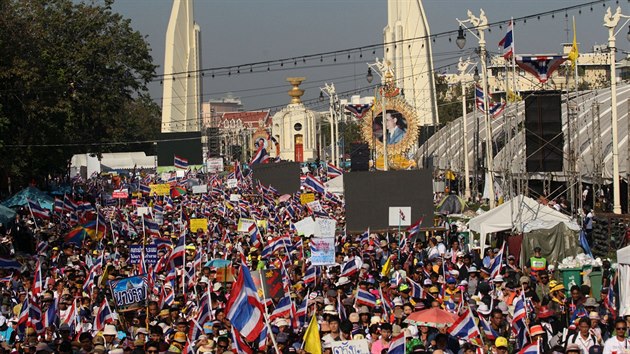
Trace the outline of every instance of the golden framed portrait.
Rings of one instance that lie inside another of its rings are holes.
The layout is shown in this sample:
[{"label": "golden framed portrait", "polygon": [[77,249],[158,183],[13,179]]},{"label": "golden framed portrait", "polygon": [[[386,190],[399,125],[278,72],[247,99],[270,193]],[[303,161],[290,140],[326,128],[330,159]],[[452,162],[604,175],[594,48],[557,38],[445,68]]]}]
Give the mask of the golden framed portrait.
[{"label": "golden framed portrait", "polygon": [[377,101],[372,107],[372,112],[364,117],[362,128],[362,134],[364,138],[368,143],[371,149],[376,149],[377,154],[382,154],[383,148],[383,133],[386,129],[387,135],[388,155],[394,156],[402,154],[406,152],[417,143],[418,133],[418,120],[415,112],[408,103],[399,97],[394,98],[389,98],[385,100],[385,119],[383,119],[383,108],[381,103]]}]

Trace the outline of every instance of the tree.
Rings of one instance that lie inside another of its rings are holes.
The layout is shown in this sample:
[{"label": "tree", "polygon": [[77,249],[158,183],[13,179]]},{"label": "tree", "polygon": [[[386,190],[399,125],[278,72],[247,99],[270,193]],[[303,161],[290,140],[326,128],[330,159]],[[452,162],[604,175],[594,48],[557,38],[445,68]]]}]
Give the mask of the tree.
[{"label": "tree", "polygon": [[80,3],[70,0],[0,0],[0,10],[4,14],[0,19],[0,172],[5,178],[9,176],[15,181],[34,177],[39,178],[66,171],[70,156],[76,153],[100,153],[108,151],[138,150],[138,146],[118,145],[121,141],[153,139],[159,130],[159,108],[149,99],[146,85],[154,78],[155,69],[146,40],[139,32],[133,30],[129,20],[111,11],[111,0],[105,0],[103,5]]}]

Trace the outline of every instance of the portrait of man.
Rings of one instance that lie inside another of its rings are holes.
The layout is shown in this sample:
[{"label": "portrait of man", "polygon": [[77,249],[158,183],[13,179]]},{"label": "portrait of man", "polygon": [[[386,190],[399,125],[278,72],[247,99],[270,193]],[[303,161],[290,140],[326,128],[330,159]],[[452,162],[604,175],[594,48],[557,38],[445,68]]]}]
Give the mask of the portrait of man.
[{"label": "portrait of man", "polygon": [[[402,141],[407,131],[407,122],[401,113],[395,110],[386,110],[385,119],[385,124],[387,128],[387,145],[393,145]],[[382,142],[383,130],[382,119],[382,115],[380,114],[374,118],[373,125],[373,137]]]}]

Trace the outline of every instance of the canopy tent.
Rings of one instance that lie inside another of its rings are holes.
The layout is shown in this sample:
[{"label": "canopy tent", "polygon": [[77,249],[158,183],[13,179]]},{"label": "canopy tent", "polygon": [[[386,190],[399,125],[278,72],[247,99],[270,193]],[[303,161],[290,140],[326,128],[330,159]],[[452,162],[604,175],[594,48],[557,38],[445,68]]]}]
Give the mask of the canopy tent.
[{"label": "canopy tent", "polygon": [[522,242],[520,246],[520,264],[524,265],[529,258],[534,255],[534,247],[540,247],[542,256],[546,259],[548,264],[554,264],[561,261],[565,258],[570,256],[575,257],[579,253],[583,253],[582,249],[579,245],[579,231],[572,230],[565,223],[559,223],[552,227],[547,229],[538,229],[532,230],[523,235]]},{"label": "canopy tent", "polygon": [[0,205],[0,223],[6,225],[11,221],[13,220],[16,214],[17,213],[13,210],[9,208],[2,205]]},{"label": "canopy tent", "polygon": [[619,316],[623,316],[630,315],[630,245],[621,249],[617,250],[617,262],[619,281],[618,280],[619,288]]},{"label": "canopy tent", "polygon": [[459,196],[455,194],[449,194],[440,201],[437,206],[437,212],[444,214],[455,214],[463,212],[465,207],[465,201]]},{"label": "canopy tent", "polygon": [[487,237],[489,233],[515,229],[518,232],[529,232],[533,230],[546,229],[550,229],[559,223],[564,223],[571,230],[578,231],[580,226],[567,215],[561,213],[550,207],[541,204],[531,198],[520,195],[507,202],[470,220],[468,224],[471,230],[480,234],[480,244],[483,254]]},{"label": "canopy tent", "polygon": [[27,204],[29,199],[38,202],[40,206],[47,209],[52,210],[54,201],[52,197],[36,188],[37,187],[27,187],[1,203],[0,204],[10,208],[18,206],[23,206]]}]

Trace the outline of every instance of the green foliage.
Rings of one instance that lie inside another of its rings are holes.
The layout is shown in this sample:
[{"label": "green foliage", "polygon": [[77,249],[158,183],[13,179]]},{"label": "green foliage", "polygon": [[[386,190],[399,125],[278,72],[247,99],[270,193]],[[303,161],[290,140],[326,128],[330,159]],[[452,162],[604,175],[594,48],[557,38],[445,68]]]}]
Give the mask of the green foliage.
[{"label": "green foliage", "polygon": [[[450,88],[445,76],[436,74],[435,76],[437,101],[438,105],[438,113],[441,124],[446,124],[462,116],[461,92],[461,85],[455,85]],[[473,106],[474,85],[471,85],[466,88],[467,98],[467,111],[470,112]]]},{"label": "green foliage", "polygon": [[[130,21],[111,11],[111,1],[105,1],[102,5],[65,0],[0,0],[0,11],[4,14],[0,18],[0,172],[17,180],[48,175],[65,171],[69,158],[76,153],[138,150],[142,146],[100,145],[118,141],[153,139],[159,130],[159,109],[148,97],[146,84],[154,77],[155,69],[147,42],[141,34],[131,28]],[[43,147],[36,145],[59,145]]]},{"label": "green foliage", "polygon": [[361,129],[360,122],[348,119],[344,122],[340,123],[339,132],[343,135],[344,143],[344,153],[348,155],[351,151],[351,143],[360,143],[364,141],[361,133]]}]

